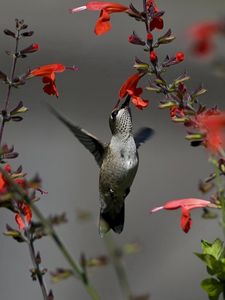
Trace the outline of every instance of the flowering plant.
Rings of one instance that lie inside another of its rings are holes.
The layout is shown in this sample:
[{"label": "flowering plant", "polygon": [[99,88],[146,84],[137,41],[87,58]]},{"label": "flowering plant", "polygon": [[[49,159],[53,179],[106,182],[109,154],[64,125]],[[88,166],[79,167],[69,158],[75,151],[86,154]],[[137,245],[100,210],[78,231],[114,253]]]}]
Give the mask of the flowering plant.
[{"label": "flowering plant", "polygon": [[[143,24],[144,34],[140,34],[133,30],[128,37],[128,43],[137,46],[143,51],[145,58],[140,58],[141,54],[135,57],[133,68],[128,77],[118,86],[118,101],[111,106],[116,110],[125,98],[129,98],[131,103],[137,111],[151,108],[154,92],[160,96],[158,107],[162,110],[167,110],[169,117],[173,123],[183,125],[187,133],[185,137],[192,147],[202,147],[206,149],[214,171],[199,183],[199,189],[203,194],[202,199],[189,195],[182,199],[177,195],[178,200],[171,200],[162,205],[159,198],[157,208],[150,208],[150,212],[154,213],[160,210],[172,210],[181,209],[180,228],[188,234],[192,226],[192,221],[190,213],[192,209],[203,209],[205,219],[215,217],[215,209],[221,213],[221,227],[225,233],[225,201],[224,186],[225,164],[225,138],[224,134],[225,124],[225,112],[217,107],[207,107],[200,102],[199,98],[207,92],[202,85],[190,92],[187,83],[190,78],[186,71],[170,82],[165,78],[171,68],[183,62],[186,57],[182,49],[162,58],[158,49],[176,40],[171,29],[165,29],[164,11],[160,10],[157,3],[153,0],[143,0],[142,9],[137,9],[133,4],[127,5],[119,3],[100,1],[91,1],[81,6],[70,9],[71,14],[75,14],[87,10],[100,12],[93,31],[98,36],[109,33],[112,28],[114,20],[113,14],[119,13]],[[17,88],[21,88],[36,77],[41,77],[44,93],[59,98],[60,92],[56,85],[56,78],[66,71],[78,71],[76,67],[56,62],[32,68],[28,67],[20,74],[16,75],[18,61],[39,51],[39,45],[35,42],[20,48],[21,41],[33,36],[33,31],[28,30],[28,26],[21,20],[16,19],[15,30],[5,29],[4,33],[15,40],[15,51],[5,51],[12,60],[12,65],[10,75],[0,70],[0,78],[6,86],[6,96],[2,104],[1,113],[0,136],[0,207],[8,209],[15,220],[15,226],[6,225],[5,235],[20,243],[27,245],[32,263],[31,278],[39,283],[42,294],[44,300],[53,300],[55,297],[52,289],[48,289],[44,279],[48,271],[42,267],[42,255],[36,249],[36,243],[42,238],[47,236],[51,237],[69,265],[68,268],[58,268],[54,271],[49,272],[53,282],[58,282],[69,277],[73,277],[81,282],[90,298],[95,300],[102,299],[99,292],[92,286],[89,276],[89,268],[104,266],[111,263],[114,267],[118,278],[123,298],[129,300],[149,300],[149,294],[134,296],[123,263],[125,255],[138,252],[140,247],[138,243],[129,243],[119,247],[111,233],[106,236],[104,240],[107,250],[107,254],[89,258],[82,251],[79,260],[75,260],[55,230],[55,226],[67,222],[67,218],[65,214],[50,216],[46,218],[36,204],[40,197],[48,194],[42,188],[42,181],[38,175],[29,180],[21,167],[14,170],[13,163],[7,161],[16,159],[19,153],[14,150],[14,146],[3,143],[7,123],[21,122],[28,109],[21,100],[12,104],[12,91]],[[225,267],[225,249],[222,241],[217,236],[214,242],[201,241],[202,253],[195,254],[205,263],[209,277],[202,281],[201,286],[207,292],[209,299],[217,300],[224,293]],[[211,22],[193,27],[189,32],[194,37],[193,52],[201,56],[210,53],[213,48],[213,39],[215,35],[224,35],[224,22]],[[79,211],[79,220],[93,219],[87,212]],[[151,213],[148,217],[154,220]]]}]

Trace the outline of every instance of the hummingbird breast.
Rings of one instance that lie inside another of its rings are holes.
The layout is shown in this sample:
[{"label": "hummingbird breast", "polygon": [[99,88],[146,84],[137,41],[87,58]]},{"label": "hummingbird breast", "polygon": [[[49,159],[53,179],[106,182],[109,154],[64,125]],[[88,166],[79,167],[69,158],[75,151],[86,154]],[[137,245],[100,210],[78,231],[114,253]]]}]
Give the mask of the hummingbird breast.
[{"label": "hummingbird breast", "polygon": [[138,165],[138,156],[135,142],[133,136],[129,136],[126,140],[120,140],[115,137],[112,138],[107,150],[107,152],[100,169],[99,187],[101,199],[104,201],[106,206],[110,205],[118,205],[118,210],[120,206],[119,203],[123,206],[123,201],[129,192],[129,189],[133,181],[137,171]]}]

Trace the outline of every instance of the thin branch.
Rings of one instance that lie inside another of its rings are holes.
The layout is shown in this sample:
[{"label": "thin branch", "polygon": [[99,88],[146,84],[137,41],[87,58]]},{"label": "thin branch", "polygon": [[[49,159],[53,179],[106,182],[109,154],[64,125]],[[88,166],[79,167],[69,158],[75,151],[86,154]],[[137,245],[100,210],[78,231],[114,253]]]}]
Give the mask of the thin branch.
[{"label": "thin branch", "polygon": [[146,4],[146,0],[143,0],[143,10],[145,15],[144,18],[145,21],[144,21],[147,33],[149,33],[148,20],[147,8]]},{"label": "thin branch", "polygon": [[113,238],[112,234],[110,232],[104,237],[104,241],[107,248],[113,265],[116,273],[123,296],[124,300],[132,300],[133,298],[130,286],[128,280],[126,272],[124,267],[123,264],[121,255],[120,250],[117,246],[114,239]]},{"label": "thin branch", "polygon": [[28,227],[28,229],[25,230],[25,233],[26,235],[29,248],[30,255],[34,269],[35,275],[37,278],[42,292],[43,298],[44,300],[48,300],[48,296],[47,289],[46,287],[43,278],[43,274],[41,269],[40,271],[40,267],[38,262],[37,261],[37,255],[35,251],[33,240],[32,236]]},{"label": "thin branch", "polygon": [[[17,61],[17,54],[18,50],[19,42],[20,29],[18,29],[16,33],[16,40],[15,51],[13,55],[13,59],[12,66],[10,74],[10,81],[8,85],[7,94],[5,100],[4,106],[4,110],[3,110],[6,114],[7,116],[7,111],[9,103],[11,90],[12,86],[12,83],[14,78]],[[0,131],[0,145],[1,147],[3,134],[5,123],[5,117],[2,113],[2,121]]]}]

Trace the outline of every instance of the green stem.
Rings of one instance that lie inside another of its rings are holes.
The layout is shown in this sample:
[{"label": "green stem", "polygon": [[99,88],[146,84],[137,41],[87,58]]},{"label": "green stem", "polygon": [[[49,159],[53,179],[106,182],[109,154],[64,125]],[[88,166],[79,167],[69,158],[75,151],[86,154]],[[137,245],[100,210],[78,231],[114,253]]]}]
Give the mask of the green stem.
[{"label": "green stem", "polygon": [[133,299],[131,289],[129,285],[129,284],[126,272],[124,268],[122,260],[122,256],[119,249],[116,244],[111,233],[110,232],[104,237],[104,241],[107,248],[113,265],[116,273],[123,296],[124,300],[131,300]]},{"label": "green stem", "polygon": [[72,257],[64,244],[57,234],[52,225],[43,215],[33,202],[30,199],[27,195],[25,191],[15,182],[5,170],[0,167],[0,171],[6,179],[7,181],[14,190],[31,208],[34,214],[40,222],[41,222],[45,229],[47,234],[50,236],[58,247],[65,259],[73,270],[73,274],[76,278],[78,277],[81,281],[92,300],[100,300],[100,297],[96,291],[91,285],[87,279],[86,275]]}]

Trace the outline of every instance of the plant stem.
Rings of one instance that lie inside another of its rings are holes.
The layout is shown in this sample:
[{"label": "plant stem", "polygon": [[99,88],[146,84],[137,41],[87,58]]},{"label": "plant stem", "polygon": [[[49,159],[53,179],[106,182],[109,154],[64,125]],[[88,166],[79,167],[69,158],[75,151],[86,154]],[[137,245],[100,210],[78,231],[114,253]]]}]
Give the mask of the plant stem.
[{"label": "plant stem", "polygon": [[119,283],[123,296],[124,300],[131,300],[133,299],[131,289],[129,285],[129,284],[126,272],[123,265],[122,258],[120,251],[115,242],[111,233],[109,231],[105,237],[104,236],[104,241],[107,248],[118,279]]},{"label": "plant stem", "polygon": [[48,300],[48,295],[46,287],[43,279],[43,275],[41,270],[40,269],[39,264],[37,261],[34,245],[32,237],[30,232],[29,229],[26,229],[25,232],[28,242],[29,249],[30,255],[35,272],[35,274],[37,278],[42,292],[43,298],[44,300]]},{"label": "plant stem", "polygon": [[[16,40],[15,51],[13,55],[13,60],[10,75],[9,81],[10,79],[10,81],[8,85],[7,94],[5,99],[4,108],[2,112],[4,111],[4,112],[7,116],[7,111],[9,103],[11,90],[12,88],[12,84],[15,73],[16,66],[17,62],[17,54],[18,50],[19,40],[20,29],[18,29],[16,33]],[[0,129],[0,145],[1,147],[3,134],[5,123],[5,117],[2,113],[2,121]]]},{"label": "plant stem", "polygon": [[0,171],[6,179],[7,181],[14,190],[31,208],[34,214],[40,222],[41,222],[45,229],[47,234],[50,236],[58,247],[65,259],[73,270],[73,274],[76,278],[78,277],[81,281],[92,300],[100,300],[100,297],[96,291],[92,286],[87,279],[86,275],[72,257],[64,244],[57,234],[52,225],[42,214],[38,208],[36,206],[30,199],[26,192],[15,182],[5,170],[0,167]]},{"label": "plant stem", "polygon": [[148,17],[147,13],[146,0],[143,0],[143,10],[145,14],[145,19],[144,23],[145,21],[146,32],[148,33],[149,32],[148,23]]}]

